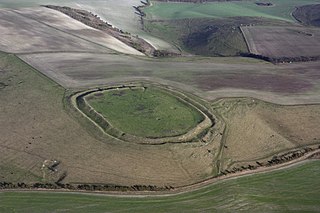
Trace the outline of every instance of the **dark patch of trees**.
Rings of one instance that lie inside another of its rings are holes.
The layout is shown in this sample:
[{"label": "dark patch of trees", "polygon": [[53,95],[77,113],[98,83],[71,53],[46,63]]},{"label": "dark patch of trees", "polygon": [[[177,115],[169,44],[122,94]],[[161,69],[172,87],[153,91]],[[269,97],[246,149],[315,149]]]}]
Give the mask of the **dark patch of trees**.
[{"label": "dark patch of trees", "polygon": [[58,183],[26,183],[22,182],[16,183],[8,182],[2,181],[4,182],[0,182],[0,189],[65,189],[69,190],[94,191],[160,191],[171,190],[175,188],[171,186],[161,186],[161,187],[154,185],[139,185],[127,186],[111,184],[80,184]]},{"label": "dark patch of trees", "polygon": [[256,2],[255,4],[259,6],[273,6],[273,4],[269,2]]},{"label": "dark patch of trees", "polygon": [[164,50],[154,50],[153,55],[155,57],[166,57],[179,56],[180,54]]},{"label": "dark patch of trees", "polygon": [[[288,152],[280,155],[276,155],[271,158],[271,159],[264,162],[256,161],[256,165],[252,165],[250,164],[246,166],[236,167],[230,168],[232,169],[227,169],[221,172],[218,176],[225,175],[232,173],[234,173],[246,170],[254,170],[260,167],[265,166],[272,166],[278,164],[284,163],[301,157],[306,154],[317,149],[320,149],[320,145],[316,148],[306,147],[301,149]],[[320,152],[319,152],[310,156],[310,158],[320,158]]]},{"label": "dark patch of trees", "polygon": [[194,3],[198,3],[213,2],[224,2],[239,1],[243,1],[241,0],[157,0],[155,1],[164,2],[181,2]]},{"label": "dark patch of trees", "polygon": [[251,53],[240,53],[240,56],[245,57],[249,57],[253,58],[267,61],[273,63],[283,63],[300,62],[304,62],[315,61],[320,60],[320,56],[307,56],[289,57],[269,57],[261,55],[259,55]]}]

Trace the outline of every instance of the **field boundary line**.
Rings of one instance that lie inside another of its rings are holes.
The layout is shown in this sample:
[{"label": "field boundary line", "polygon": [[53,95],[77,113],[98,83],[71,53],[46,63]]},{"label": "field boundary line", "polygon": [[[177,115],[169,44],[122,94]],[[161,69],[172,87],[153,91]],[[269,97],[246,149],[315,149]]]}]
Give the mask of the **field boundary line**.
[{"label": "field boundary line", "polygon": [[230,175],[215,177],[187,186],[178,187],[170,191],[158,192],[147,191],[133,192],[125,192],[111,191],[107,192],[99,191],[69,190],[57,189],[59,190],[53,189],[1,189],[0,193],[5,192],[32,192],[45,193],[45,192],[70,194],[85,195],[99,196],[114,197],[139,198],[152,197],[166,197],[184,194],[206,188],[219,183],[243,177],[261,174],[267,173],[275,171],[283,170],[302,164],[312,161],[318,161],[318,159],[309,159],[312,155],[320,153],[319,149],[308,153],[301,157],[284,163],[278,164],[274,166],[264,167],[260,167],[255,170],[249,170],[242,172],[234,173]]}]

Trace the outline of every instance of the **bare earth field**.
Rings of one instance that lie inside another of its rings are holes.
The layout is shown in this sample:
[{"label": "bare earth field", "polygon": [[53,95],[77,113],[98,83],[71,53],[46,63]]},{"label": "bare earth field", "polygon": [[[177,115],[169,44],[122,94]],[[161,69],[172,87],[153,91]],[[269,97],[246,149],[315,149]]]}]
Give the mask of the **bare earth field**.
[{"label": "bare earth field", "polygon": [[0,26],[1,30],[0,49],[7,52],[17,53],[19,57],[66,88],[78,88],[132,80],[148,80],[171,84],[185,90],[211,100],[219,97],[246,96],[261,98],[262,93],[265,100],[283,104],[310,103],[319,102],[319,67],[320,62],[298,63],[291,64],[275,65],[257,60],[227,58],[222,62],[214,58],[209,60],[181,58],[170,59],[155,59],[116,54],[116,51],[138,55],[142,54],[114,38],[98,30],[86,26],[61,13],[46,8],[17,9],[0,9]]},{"label": "bare earth field", "polygon": [[320,4],[314,4],[312,5],[306,5],[296,8],[296,10],[292,13],[293,17],[297,19],[300,22],[306,25],[320,27]]},{"label": "bare earth field", "polygon": [[111,53],[118,52],[129,54],[144,55],[111,36],[105,33],[87,26],[59,12],[46,8],[40,7],[42,8],[23,9],[19,10],[3,9],[0,10],[0,32],[1,37],[0,42],[0,49],[3,51],[16,53],[37,52],[107,52]]},{"label": "bare earth field", "polygon": [[160,39],[154,36],[151,36],[143,31],[140,24],[140,17],[135,14],[134,6],[138,6],[143,4],[138,0],[109,0],[105,1],[97,0],[75,0],[71,1],[59,0],[21,0],[17,1],[7,0],[2,0],[0,3],[0,7],[15,8],[38,7],[41,5],[49,5],[66,6],[78,9],[86,10],[92,12],[97,15],[105,21],[122,30],[142,37],[149,42],[154,46],[162,50],[167,50],[174,51],[178,50],[174,46],[162,39]]},{"label": "bare earth field", "polygon": [[[320,101],[318,84],[319,85],[320,74],[318,70],[320,62],[314,62],[291,64],[275,65],[263,62],[240,64],[240,62],[232,62],[231,60],[226,63],[216,62],[214,60],[205,62],[195,60],[182,62],[152,59],[137,58],[135,57],[104,54],[78,53],[45,53],[43,54],[28,54],[18,55],[22,59],[50,77],[63,86],[69,88],[85,87],[117,82],[135,80],[150,80],[173,85],[182,89],[212,100],[219,97],[231,96],[243,96],[247,95],[269,101],[273,101],[273,96],[280,96],[280,98],[275,98],[275,102],[283,104],[308,103],[312,103]],[[261,93],[267,94],[261,97]],[[219,92],[221,88],[223,91]]]},{"label": "bare earth field", "polygon": [[320,30],[316,28],[296,27],[286,27],[264,26],[247,26],[241,28],[243,32],[249,47],[251,53],[277,59],[278,58],[293,58],[292,60],[303,57],[307,58],[316,57],[320,57]]}]

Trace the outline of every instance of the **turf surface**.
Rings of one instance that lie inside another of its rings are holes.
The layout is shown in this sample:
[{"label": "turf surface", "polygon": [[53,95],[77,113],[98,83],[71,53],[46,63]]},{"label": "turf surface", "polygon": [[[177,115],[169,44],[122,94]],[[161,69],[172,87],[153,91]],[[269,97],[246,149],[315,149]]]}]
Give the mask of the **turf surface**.
[{"label": "turf surface", "polygon": [[318,177],[320,173],[320,161],[310,161],[303,164],[298,165],[285,170],[280,170],[262,174],[247,176],[221,182],[200,190],[184,194],[166,197],[142,198],[108,197],[104,196],[51,193],[44,192],[40,193],[26,192],[4,192],[0,193],[0,212],[31,212],[35,213],[39,212],[43,213],[48,212],[116,212],[216,212],[235,212],[239,211],[252,212],[290,212],[294,211],[299,212],[317,212],[320,208],[320,180]]},{"label": "turf surface", "polygon": [[222,18],[229,17],[246,16],[261,17],[282,20],[291,22],[295,21],[291,14],[295,8],[295,7],[308,4],[319,3],[319,0],[268,0],[275,5],[271,7],[259,6],[255,4],[256,1],[223,2],[218,2],[198,4],[190,3],[168,3],[152,2],[152,6],[145,9],[146,14],[147,12],[147,17],[157,19],[170,19],[193,18]]},{"label": "turf surface", "polygon": [[185,103],[170,95],[157,89],[150,88],[142,89],[129,89],[105,92],[102,96],[91,96],[89,103],[95,110],[103,115],[115,127],[127,133],[144,137],[162,137],[179,135],[185,133],[204,119],[204,118],[200,112]]}]

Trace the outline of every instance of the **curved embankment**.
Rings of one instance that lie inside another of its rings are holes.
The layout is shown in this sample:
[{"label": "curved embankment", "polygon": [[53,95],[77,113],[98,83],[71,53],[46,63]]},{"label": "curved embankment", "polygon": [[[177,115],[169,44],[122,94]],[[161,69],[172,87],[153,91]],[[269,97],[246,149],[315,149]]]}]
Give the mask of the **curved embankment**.
[{"label": "curved embankment", "polygon": [[[135,84],[126,85],[116,86],[94,89],[82,92],[77,93],[71,97],[71,103],[78,111],[92,122],[104,133],[108,135],[118,139],[122,141],[133,142],[141,144],[153,144],[176,143],[186,143],[202,141],[203,142],[207,142],[211,141],[213,136],[211,133],[211,131],[214,126],[216,118],[206,107],[184,94],[175,90],[161,86],[149,85],[144,84],[143,86]],[[172,96],[184,104],[196,110],[203,117],[199,123],[194,127],[186,132],[175,136],[163,137],[144,137],[131,134],[123,131],[111,124],[111,122],[105,116],[98,112],[89,104],[87,99],[96,95],[104,92],[116,90],[115,91],[142,88],[144,89],[148,87],[156,87],[164,92],[169,96]]]},{"label": "curved embankment", "polygon": [[313,4],[311,5],[306,5],[296,8],[296,9],[292,14],[293,17],[298,21],[303,24],[311,26],[320,27],[320,4]]}]

